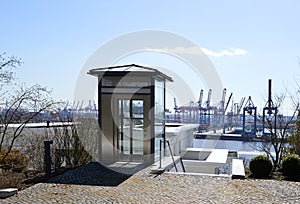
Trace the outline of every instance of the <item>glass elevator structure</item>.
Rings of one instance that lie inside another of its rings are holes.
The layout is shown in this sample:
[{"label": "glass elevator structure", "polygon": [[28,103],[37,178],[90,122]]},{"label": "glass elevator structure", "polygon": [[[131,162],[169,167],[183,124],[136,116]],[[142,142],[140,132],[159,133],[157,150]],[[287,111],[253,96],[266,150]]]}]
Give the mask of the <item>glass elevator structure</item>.
[{"label": "glass elevator structure", "polygon": [[98,153],[98,157],[99,161],[109,162],[122,161],[141,161],[145,163],[153,163],[155,156],[160,150],[160,141],[165,141],[165,106],[166,82],[172,82],[172,78],[153,68],[132,64],[130,65],[116,66],[92,69],[88,74],[98,77],[98,119],[100,128],[98,142],[99,146]]}]

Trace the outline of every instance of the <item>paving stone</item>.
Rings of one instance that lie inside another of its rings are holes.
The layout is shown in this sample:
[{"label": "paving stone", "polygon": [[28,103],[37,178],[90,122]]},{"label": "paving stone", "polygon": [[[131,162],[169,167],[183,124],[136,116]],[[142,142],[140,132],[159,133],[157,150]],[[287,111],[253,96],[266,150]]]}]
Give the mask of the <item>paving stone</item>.
[{"label": "paving stone", "polygon": [[75,169],[53,178],[45,183],[40,183],[21,191],[16,195],[6,199],[0,200],[0,203],[300,203],[300,182],[281,181],[271,180],[231,180],[228,178],[207,176],[178,174],[174,173],[166,173],[156,176],[149,176],[150,171],[150,167],[142,170],[131,176],[113,172],[100,165],[94,164],[88,164],[88,165]]}]

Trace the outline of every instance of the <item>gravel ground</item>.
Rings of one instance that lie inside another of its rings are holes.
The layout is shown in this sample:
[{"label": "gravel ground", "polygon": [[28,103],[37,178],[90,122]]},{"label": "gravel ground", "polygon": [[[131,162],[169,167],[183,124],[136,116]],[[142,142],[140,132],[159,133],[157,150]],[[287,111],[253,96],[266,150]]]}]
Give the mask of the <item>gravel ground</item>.
[{"label": "gravel ground", "polygon": [[226,177],[218,177],[198,175],[192,175],[173,173],[164,173],[160,175],[149,175],[150,168],[146,168],[131,176],[118,173],[109,170],[97,163],[91,163],[87,165],[67,172],[51,179],[46,183],[40,183],[21,191],[17,195],[6,199],[0,200],[0,203],[281,203],[300,203],[300,182],[281,181],[273,180],[247,180],[232,180]]}]

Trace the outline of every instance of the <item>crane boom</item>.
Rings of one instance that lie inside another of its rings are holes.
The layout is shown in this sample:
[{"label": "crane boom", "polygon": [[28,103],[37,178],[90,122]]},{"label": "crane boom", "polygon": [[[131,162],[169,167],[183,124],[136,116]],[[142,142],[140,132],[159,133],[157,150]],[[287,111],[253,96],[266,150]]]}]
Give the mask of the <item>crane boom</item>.
[{"label": "crane boom", "polygon": [[83,109],[82,108],[84,101],[82,99],[80,106],[79,105],[79,110],[82,111]]},{"label": "crane boom", "polygon": [[237,114],[239,114],[243,106],[245,99],[245,97],[243,97],[240,102],[237,108]]},{"label": "crane boom", "polygon": [[210,107],[210,103],[211,99],[212,89],[209,89],[208,96],[206,103],[206,107],[209,108]]},{"label": "crane boom", "polygon": [[176,113],[179,113],[179,107],[178,109],[176,98],[174,98],[174,109]]},{"label": "crane boom", "polygon": [[224,113],[225,113],[228,107],[233,94],[234,93],[231,93],[228,100],[224,109]]},{"label": "crane boom", "polygon": [[203,95],[203,88],[200,92],[198,104],[198,106],[200,109],[202,105]]},{"label": "crane boom", "polygon": [[222,100],[221,101],[225,103],[226,93],[226,92],[227,91],[225,87],[223,90]]}]

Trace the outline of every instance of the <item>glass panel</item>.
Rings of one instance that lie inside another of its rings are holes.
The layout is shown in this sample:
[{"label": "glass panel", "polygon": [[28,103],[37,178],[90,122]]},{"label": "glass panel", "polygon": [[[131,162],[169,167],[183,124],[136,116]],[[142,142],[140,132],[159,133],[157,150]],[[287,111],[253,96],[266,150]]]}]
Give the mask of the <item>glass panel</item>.
[{"label": "glass panel", "polygon": [[165,84],[164,81],[161,81],[155,80],[155,124],[155,152],[156,154],[159,153],[160,147],[160,140],[161,140],[165,139],[163,138],[165,130],[164,126],[165,122],[165,116],[164,103],[165,105],[164,96],[165,92],[164,85]]},{"label": "glass panel", "polygon": [[132,122],[133,128],[132,132],[133,144],[133,154],[139,155],[143,155],[143,146],[144,126],[144,101],[142,100],[132,100]]},{"label": "glass panel", "polygon": [[149,83],[147,82],[140,81],[136,81],[136,79],[132,78],[128,80],[121,80],[117,85],[118,87],[122,86],[120,87],[145,87],[149,86]]},{"label": "glass panel", "polygon": [[102,86],[114,86],[114,84],[115,84],[113,80],[106,78],[102,78]]},{"label": "glass panel", "polygon": [[118,124],[119,132],[119,143],[120,147],[119,148],[122,153],[128,155],[132,154],[137,155],[143,155],[143,148],[144,126],[144,100],[128,100],[120,99],[118,103],[119,107],[118,106],[119,114],[119,126]]},{"label": "glass panel", "polygon": [[119,145],[120,145],[119,149],[125,154],[130,154],[130,100],[119,100]]},{"label": "glass panel", "polygon": [[151,85],[150,82],[150,78],[148,77],[129,76],[116,77],[108,76],[106,76],[102,78],[102,86],[115,87],[147,87]]},{"label": "glass panel", "polygon": [[144,107],[143,100],[133,100],[132,105],[132,117],[135,118],[143,118]]},{"label": "glass panel", "polygon": [[134,119],[132,120],[133,122],[133,154],[143,155],[143,142],[144,128],[143,119]]},{"label": "glass panel", "polygon": [[122,100],[123,102],[123,112],[124,118],[128,119],[127,120],[126,125],[129,125],[130,123],[130,119],[129,121],[130,117],[130,100]]},{"label": "glass panel", "polygon": [[124,130],[123,139],[122,144],[123,142],[123,153],[126,154],[130,154],[130,131],[129,127],[125,127]]}]

